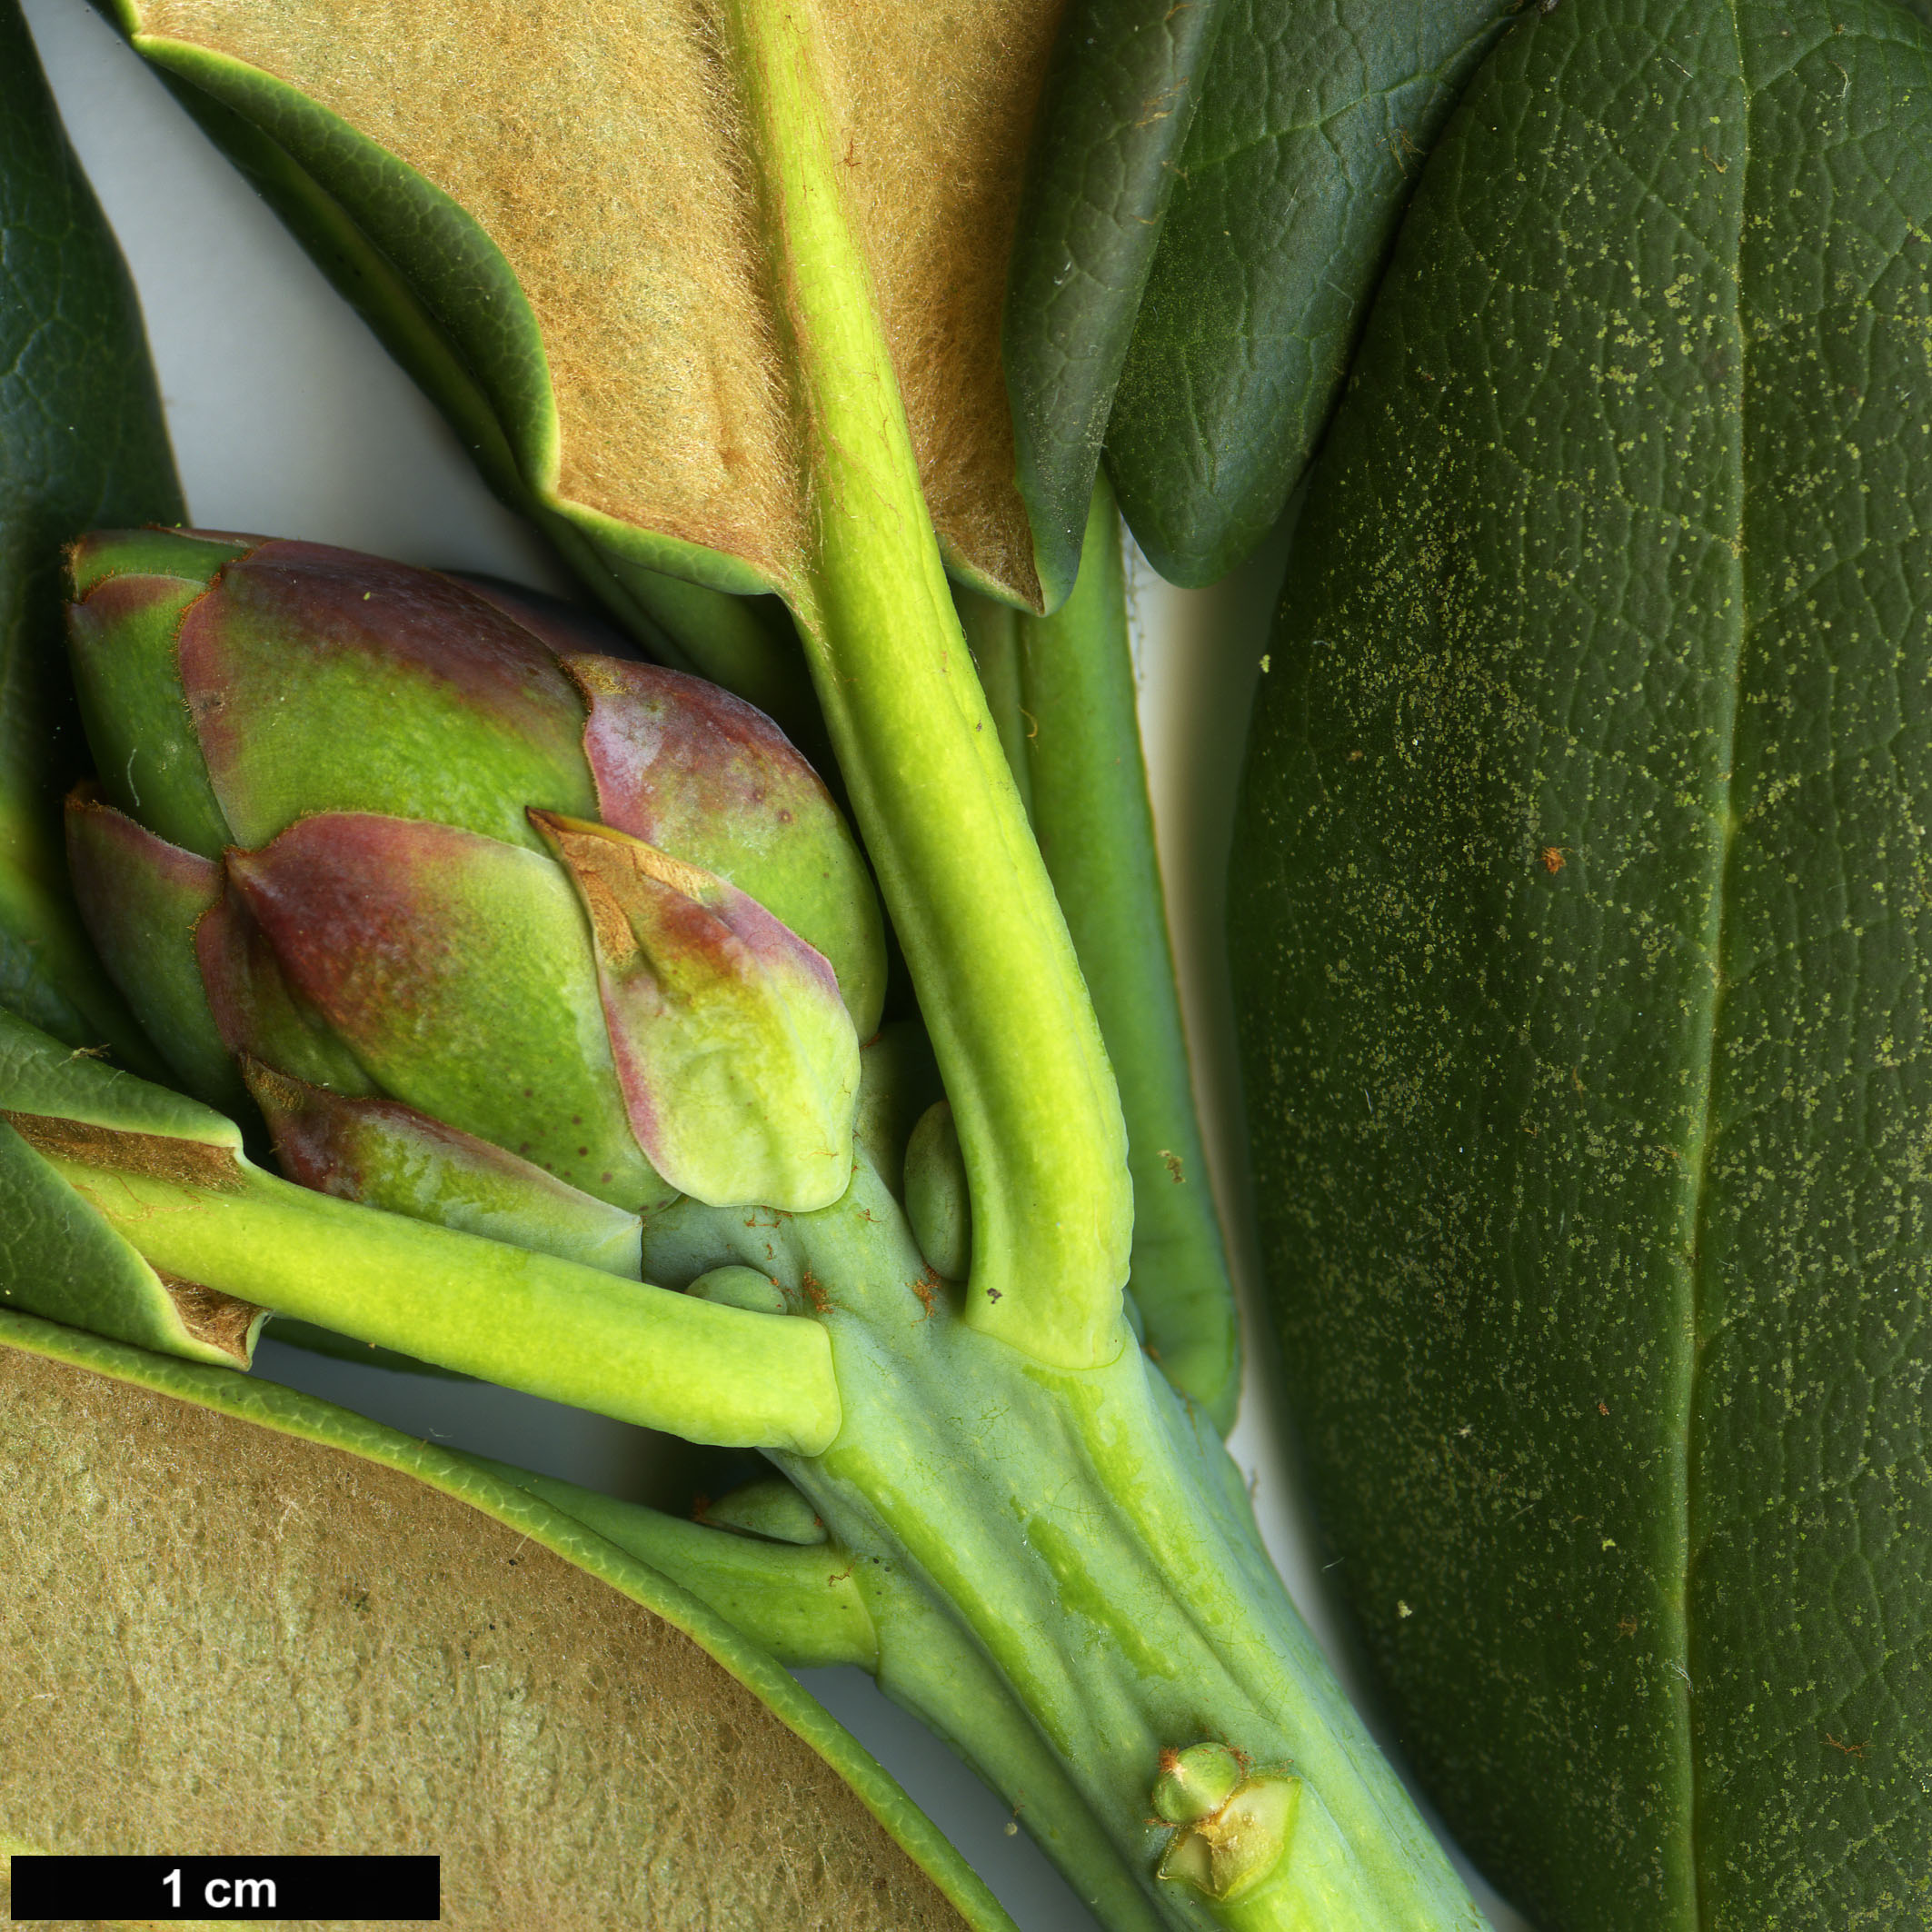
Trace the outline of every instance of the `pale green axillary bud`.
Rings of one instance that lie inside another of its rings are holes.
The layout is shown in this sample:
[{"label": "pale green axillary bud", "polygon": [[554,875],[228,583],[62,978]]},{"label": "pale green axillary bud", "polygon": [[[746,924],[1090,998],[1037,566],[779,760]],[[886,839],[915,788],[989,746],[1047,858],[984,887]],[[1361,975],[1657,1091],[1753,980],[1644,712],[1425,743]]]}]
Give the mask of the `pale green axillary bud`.
[{"label": "pale green axillary bud", "polygon": [[783,1292],[773,1280],[747,1266],[731,1265],[711,1270],[692,1282],[686,1291],[696,1298],[760,1313],[783,1314],[789,1311]]},{"label": "pale green axillary bud", "polygon": [[751,1483],[713,1502],[704,1503],[697,1512],[697,1519],[705,1525],[765,1539],[802,1546],[820,1545],[829,1539],[829,1533],[805,1497],[790,1483],[780,1478]]},{"label": "pale green axillary bud", "polygon": [[1301,1779],[1278,1772],[1247,1773],[1236,1755],[1224,1745],[1210,1742],[1164,1756],[1152,1797],[1157,1814],[1178,1827],[1158,1867],[1160,1879],[1185,1883],[1213,1900],[1228,1904],[1256,1889],[1278,1868],[1290,1846],[1303,1790]]},{"label": "pale green axillary bud", "polygon": [[1154,1809],[1164,1820],[1176,1825],[1191,1824],[1220,1809],[1241,1784],[1245,1775],[1238,1757],[1224,1745],[1209,1741],[1177,1753],[1164,1754],[1160,1776],[1152,1792]]},{"label": "pale green axillary bud", "polygon": [[963,1280],[968,1276],[971,1248],[971,1222],[967,1175],[951,1107],[942,1100],[931,1107],[915,1125],[907,1150],[904,1174],[905,1204],[911,1228],[925,1260],[942,1280]]}]

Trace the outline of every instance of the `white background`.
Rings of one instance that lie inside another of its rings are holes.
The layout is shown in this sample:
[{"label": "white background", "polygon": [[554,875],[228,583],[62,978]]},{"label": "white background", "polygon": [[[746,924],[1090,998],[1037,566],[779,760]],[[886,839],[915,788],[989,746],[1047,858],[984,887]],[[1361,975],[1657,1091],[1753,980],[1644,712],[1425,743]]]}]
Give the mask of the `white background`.
[{"label": "white background", "polygon": [[[192,518],[204,526],[310,538],[421,563],[481,569],[562,592],[570,587],[540,540],[485,492],[451,433],[254,195],[85,0],[25,0],[25,11],[73,137],[138,283]],[[1295,1596],[1331,1657],[1341,1660],[1314,1544],[1294,1489],[1258,1305],[1222,943],[1223,861],[1247,717],[1286,545],[1280,532],[1260,557],[1211,592],[1178,593],[1136,560],[1132,587],[1145,734],[1167,891],[1210,1157],[1249,1317],[1249,1371],[1232,1453],[1253,1477],[1263,1533]],[[635,1430],[520,1397],[323,1363],[298,1351],[264,1344],[257,1366],[401,1428],[623,1493],[650,1449]],[[1024,1932],[1093,1932],[1094,1921],[978,1781],[855,1670],[803,1673],[808,1683],[902,1781],[991,1885]],[[1529,1932],[1526,1923],[1478,1887],[1499,1932]]]}]

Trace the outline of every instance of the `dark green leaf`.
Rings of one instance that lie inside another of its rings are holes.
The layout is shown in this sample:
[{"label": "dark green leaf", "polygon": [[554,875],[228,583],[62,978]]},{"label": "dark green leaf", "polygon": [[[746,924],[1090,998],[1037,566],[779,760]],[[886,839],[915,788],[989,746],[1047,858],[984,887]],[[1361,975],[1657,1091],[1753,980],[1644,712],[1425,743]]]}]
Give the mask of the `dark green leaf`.
[{"label": "dark green leaf", "polygon": [[1549,1927],[1635,1932],[1932,1925],[1932,1477],[1927,1454],[1932,1081],[1932,55],[1914,17],[1884,0],[1748,0],[1701,9],[1666,0],[1570,0],[1507,35],[1429,162],[1310,495],[1259,713],[1232,901],[1259,1184],[1287,1372],[1343,1587],[1414,1762],[1478,1857]]},{"label": "dark green leaf", "polygon": [[85,749],[73,710],[60,642],[62,546],[93,525],[178,520],[184,513],[134,291],[114,240],[69,147],[15,0],[0,0],[0,1002],[78,1046],[111,1041],[130,1059],[152,1066],[134,1025],[95,968],[66,900],[57,807],[60,793],[85,767]]},{"label": "dark green leaf", "polygon": [[1068,592],[1101,440],[1124,512],[1149,559],[1176,583],[1210,583],[1242,561],[1280,514],[1328,418],[1365,307],[1424,155],[1508,8],[1504,0],[1203,0],[1179,7],[1131,0],[1084,0],[1069,10],[1042,106],[1014,251],[1004,340],[1022,491],[1031,512],[1048,609]]},{"label": "dark green leaf", "polygon": [[1072,587],[1108,415],[1173,186],[1174,168],[1198,107],[1196,81],[1210,50],[1228,0],[1073,0],[1061,22],[1055,58],[1042,95],[1010,268],[1002,352],[1014,418],[1019,485],[1029,510],[1045,609],[1054,610]]},{"label": "dark green leaf", "polygon": [[1200,105],[1184,150],[1106,432],[1108,464],[1137,541],[1163,575],[1187,585],[1211,583],[1244,560],[1280,515],[1331,412],[1360,321],[1422,161],[1512,0],[1233,0],[1200,84]]}]

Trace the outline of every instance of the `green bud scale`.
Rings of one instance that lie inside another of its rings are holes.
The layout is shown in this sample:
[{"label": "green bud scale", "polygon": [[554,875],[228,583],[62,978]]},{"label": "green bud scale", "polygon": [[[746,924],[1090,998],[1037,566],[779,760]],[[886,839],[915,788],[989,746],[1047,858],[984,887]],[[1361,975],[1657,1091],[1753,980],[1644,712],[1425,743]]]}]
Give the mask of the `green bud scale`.
[{"label": "green bud scale", "polygon": [[625,647],[588,621],[525,596],[312,543],[144,530],[90,535],[71,555],[71,654],[102,782],[69,801],[69,847],[77,898],[110,971],[189,1090],[231,1110],[243,1100],[242,1062],[290,1168],[310,1184],[474,1228],[521,1227],[527,1244],[635,1270],[634,1218],[677,1199],[809,1210],[838,1199],[849,1179],[860,1042],[877,1030],[885,976],[881,917],[865,863],[822,783],[768,718],[702,680],[585,646]]}]

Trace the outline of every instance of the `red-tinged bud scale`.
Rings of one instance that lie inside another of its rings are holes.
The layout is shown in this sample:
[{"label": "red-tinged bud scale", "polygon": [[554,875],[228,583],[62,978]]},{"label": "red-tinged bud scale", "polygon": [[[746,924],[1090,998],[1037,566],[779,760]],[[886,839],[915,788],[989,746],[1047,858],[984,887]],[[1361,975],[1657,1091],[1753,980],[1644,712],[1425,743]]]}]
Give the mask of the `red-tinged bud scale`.
[{"label": "red-tinged bud scale", "polygon": [[[245,1055],[277,1078],[365,1108],[329,1118],[346,1153],[320,1163],[334,1190],[348,1172],[423,1204],[512,1186],[477,1142],[627,1215],[657,1209],[684,1190],[712,1201],[812,1209],[838,1198],[850,1174],[859,1037],[876,1026],[883,988],[883,925],[865,864],[822,783],[768,719],[700,680],[587,650],[600,627],[537,598],[314,544],[160,531],[96,533],[74,549],[71,638],[90,730],[113,806],[78,795],[70,810],[75,871],[94,934],[187,1083],[234,1104],[223,1056]],[[300,1110],[313,1129],[330,1102]]]},{"label": "red-tinged bud scale", "polygon": [[223,896],[220,866],[166,842],[101,801],[94,788],[85,786],[69,800],[66,843],[77,904],[111,977],[146,1031],[190,1092],[212,1105],[232,1112],[244,1091],[210,1006],[196,957],[196,925]]},{"label": "red-tinged bud scale", "polygon": [[608,827],[533,812],[576,887],[591,926],[604,1011],[633,1131],[659,1172],[678,1190],[713,1203],[820,1208],[840,1198],[850,1178],[859,1043],[829,962],[749,895],[712,873]]},{"label": "red-tinged bud scale", "polygon": [[583,741],[597,792],[597,815],[603,823],[710,871],[744,891],[829,960],[861,1041],[877,1031],[883,995],[882,940],[879,909],[858,853],[824,785],[768,718],[732,694],[697,678],[657,666],[573,654],[563,662],[589,702]]},{"label": "red-tinged bud scale", "polygon": [[307,543],[272,542],[225,565],[217,585],[185,612],[177,638],[182,682],[214,792],[237,845],[257,848],[301,817],[329,810],[426,818],[533,848],[523,811],[530,803],[573,812],[595,809],[583,750],[583,704],[548,648],[468,587],[443,575]]},{"label": "red-tinged bud scale", "polygon": [[[639,1150],[627,1122],[586,927],[569,881],[552,861],[469,831],[430,822],[366,814],[328,813],[302,820],[255,853],[230,852],[226,871],[242,907],[264,937],[286,986],[312,1010],[377,1091],[526,1158],[573,1186],[630,1210],[666,1204],[672,1195]],[[237,1036],[234,1043],[274,1065],[274,1042]],[[241,1036],[248,1021],[218,1007],[217,1015]]]},{"label": "red-tinged bud scale", "polygon": [[311,1189],[637,1279],[641,1273],[641,1220],[570,1187],[540,1168],[487,1141],[463,1133],[397,1101],[346,1097],[281,1075],[253,1061],[244,1063],[250,1089],[267,1120],[284,1174]]},{"label": "red-tinged bud scale", "polygon": [[106,799],[168,842],[213,861],[233,839],[211,785],[182,685],[176,643],[183,620],[223,563],[244,553],[246,544],[170,532],[104,533],[82,539],[69,553],[70,573],[78,601],[70,606],[67,636],[82,716]]}]

